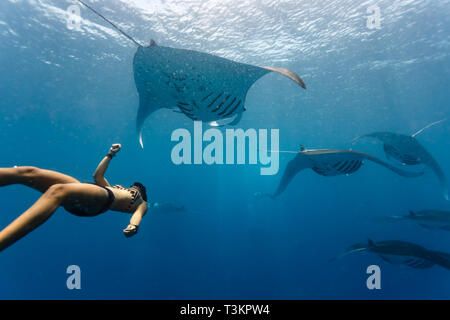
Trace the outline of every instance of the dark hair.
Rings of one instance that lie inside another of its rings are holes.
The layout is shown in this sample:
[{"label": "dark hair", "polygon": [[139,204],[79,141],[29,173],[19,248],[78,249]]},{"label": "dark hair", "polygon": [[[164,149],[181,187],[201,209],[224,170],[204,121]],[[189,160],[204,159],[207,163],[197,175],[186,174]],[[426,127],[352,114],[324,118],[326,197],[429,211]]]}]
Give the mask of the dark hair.
[{"label": "dark hair", "polygon": [[138,188],[144,201],[148,202],[147,201],[147,195],[145,186],[142,183],[136,182],[131,186],[134,187]]}]

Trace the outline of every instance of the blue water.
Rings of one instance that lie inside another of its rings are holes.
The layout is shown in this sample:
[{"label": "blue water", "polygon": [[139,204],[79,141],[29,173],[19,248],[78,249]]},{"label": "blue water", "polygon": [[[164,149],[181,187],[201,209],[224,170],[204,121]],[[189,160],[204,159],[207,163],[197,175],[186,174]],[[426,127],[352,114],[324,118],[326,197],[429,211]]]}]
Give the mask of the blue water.
[{"label": "blue water", "polygon": [[[45,224],[0,254],[0,299],[416,299],[450,299],[450,272],[439,266],[423,270],[388,264],[374,254],[354,255],[328,262],[351,244],[364,241],[404,240],[449,253],[450,232],[427,230],[408,223],[385,225],[374,223],[375,218],[427,209],[450,210],[450,203],[442,198],[438,181],[430,170],[417,179],[406,179],[370,162],[352,176],[322,177],[309,170],[299,174],[277,201],[253,198],[255,192],[273,192],[292,154],[281,154],[279,175],[261,177],[258,165],[174,165],[170,159],[172,131],[177,128],[193,129],[193,122],[185,116],[164,109],[150,116],[144,128],[145,149],[140,149],[134,127],[138,100],[133,78],[132,59],[137,47],[85,8],[81,8],[81,31],[68,29],[66,9],[76,2],[59,0],[1,0],[0,5],[0,167],[31,165],[67,173],[82,181],[92,181],[93,172],[111,144],[119,141],[124,147],[111,164],[106,175],[110,183],[128,185],[138,180],[146,184],[151,199],[187,206],[187,213],[146,214],[137,236],[127,239],[122,234],[130,216],[111,211],[94,218],[78,218],[59,208]],[[281,150],[297,150],[300,143],[311,148],[350,148],[353,137],[378,130],[412,134],[429,123],[450,116],[449,67],[450,2],[446,0],[394,0],[238,1],[101,0],[87,1],[139,41],[154,39],[159,45],[196,50],[251,64],[284,67],[298,72],[309,88],[305,91],[276,73],[265,76],[250,89],[246,102],[247,110],[238,128],[279,128]],[[5,226],[36,201],[40,193],[22,186],[1,187],[0,228]],[[450,177],[450,123],[444,122],[417,136]],[[366,289],[366,267],[372,264],[381,266],[381,290]],[[66,267],[77,264],[81,269],[81,290],[66,289]],[[366,28],[367,7],[373,4],[380,6],[381,22],[379,30]],[[356,149],[384,157],[380,144],[361,140]]]}]

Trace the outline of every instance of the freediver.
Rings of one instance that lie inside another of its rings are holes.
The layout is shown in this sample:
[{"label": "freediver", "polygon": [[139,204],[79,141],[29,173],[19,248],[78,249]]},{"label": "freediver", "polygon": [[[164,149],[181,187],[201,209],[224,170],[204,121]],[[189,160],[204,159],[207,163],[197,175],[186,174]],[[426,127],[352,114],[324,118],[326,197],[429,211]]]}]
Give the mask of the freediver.
[{"label": "freediver", "polygon": [[142,219],[148,209],[146,189],[141,183],[137,182],[128,188],[118,185],[111,186],[104,176],[110,162],[121,148],[121,144],[113,144],[108,153],[100,163],[94,174],[94,183],[83,183],[72,177],[58,172],[29,166],[25,166],[9,168],[0,168],[0,186],[19,184],[32,188],[44,194],[34,204],[0,232],[0,251],[10,246],[48,220],[57,209],[61,206],[67,211],[77,216],[86,217],[92,217],[104,213],[109,210],[132,214],[129,224],[123,231],[126,237],[130,237],[136,234]]}]

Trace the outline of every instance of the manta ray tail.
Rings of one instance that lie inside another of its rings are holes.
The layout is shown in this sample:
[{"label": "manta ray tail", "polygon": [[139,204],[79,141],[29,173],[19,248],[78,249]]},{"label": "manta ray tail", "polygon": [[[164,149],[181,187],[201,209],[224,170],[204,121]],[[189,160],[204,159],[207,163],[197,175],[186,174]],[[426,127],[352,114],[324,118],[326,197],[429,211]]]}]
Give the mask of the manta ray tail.
[{"label": "manta ray tail", "polygon": [[79,4],[80,3],[89,9],[97,15],[108,23],[120,33],[133,42],[138,46],[141,47],[143,46],[126,33],[116,25],[106,18],[101,14],[97,11],[91,7],[83,1],[82,0],[78,0]]},{"label": "manta ray tail", "polygon": [[274,198],[271,194],[267,193],[259,192],[255,192],[253,195],[254,197],[259,199],[264,198],[272,198],[270,199],[274,200]]},{"label": "manta ray tail", "polygon": [[445,121],[448,119],[445,118],[440,120],[429,124],[412,135],[412,137],[414,137],[421,133],[425,130],[435,125]]},{"label": "manta ray tail", "polygon": [[275,153],[286,153],[297,154],[301,152],[299,151],[291,151],[285,150],[287,151],[277,150],[270,150],[258,149],[258,151],[266,152]]},{"label": "manta ray tail", "polygon": [[376,133],[369,133],[371,134],[367,134],[359,136],[358,136],[351,140],[351,143],[352,145],[357,141],[363,138],[370,137],[375,137],[376,135]]},{"label": "manta ray tail", "polygon": [[367,136],[368,135],[360,135],[362,136],[358,136],[353,139],[350,141],[352,146],[359,140]]},{"label": "manta ray tail", "polygon": [[388,224],[404,220],[406,218],[402,216],[386,216],[384,217],[378,217],[373,219],[373,221],[381,226],[384,226]]},{"label": "manta ray tail", "polygon": [[339,259],[343,258],[347,256],[355,253],[359,253],[367,251],[368,249],[367,245],[360,243],[358,243],[347,248],[345,251],[338,255],[328,260],[328,262],[333,262]]}]

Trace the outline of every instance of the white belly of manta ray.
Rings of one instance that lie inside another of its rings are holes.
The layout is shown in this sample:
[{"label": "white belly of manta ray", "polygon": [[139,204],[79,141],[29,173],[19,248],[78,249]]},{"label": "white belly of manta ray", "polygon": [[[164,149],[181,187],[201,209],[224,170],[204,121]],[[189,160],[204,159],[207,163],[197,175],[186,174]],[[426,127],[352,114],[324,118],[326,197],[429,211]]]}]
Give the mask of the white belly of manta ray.
[{"label": "white belly of manta ray", "polygon": [[[268,129],[248,129],[244,131],[243,129],[226,129],[224,138],[222,131],[216,128],[210,128],[203,132],[202,121],[194,121],[193,138],[189,130],[182,128],[174,130],[171,136],[171,141],[175,141],[179,142],[173,148],[171,154],[172,162],[177,165],[184,164],[206,164],[210,165],[215,164],[246,164],[246,159],[248,159],[248,164],[261,164],[260,175],[273,175],[278,173],[279,167],[279,156],[278,152],[270,152],[269,149],[278,150],[279,146],[279,129],[270,129],[270,142],[271,148],[268,148]],[[204,148],[203,147],[203,142],[209,142]],[[246,151],[248,146],[248,157]]]}]

